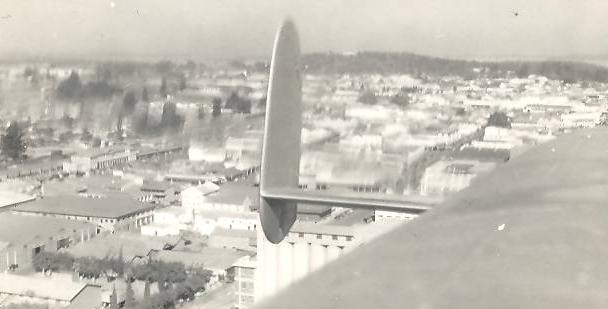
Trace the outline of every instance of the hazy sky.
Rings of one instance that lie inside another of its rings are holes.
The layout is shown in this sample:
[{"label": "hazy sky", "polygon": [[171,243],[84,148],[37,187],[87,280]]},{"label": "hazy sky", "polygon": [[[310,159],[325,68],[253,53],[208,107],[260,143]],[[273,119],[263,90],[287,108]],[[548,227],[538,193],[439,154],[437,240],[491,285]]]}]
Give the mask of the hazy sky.
[{"label": "hazy sky", "polygon": [[31,55],[100,56],[132,57],[137,56],[169,58],[220,59],[243,57],[270,57],[275,30],[285,16],[292,16],[299,30],[304,52],[319,51],[356,51],[361,50],[406,51],[424,54],[461,58],[564,57],[572,55],[608,55],[608,0],[342,0],[33,0],[0,0],[0,57],[20,53]]}]

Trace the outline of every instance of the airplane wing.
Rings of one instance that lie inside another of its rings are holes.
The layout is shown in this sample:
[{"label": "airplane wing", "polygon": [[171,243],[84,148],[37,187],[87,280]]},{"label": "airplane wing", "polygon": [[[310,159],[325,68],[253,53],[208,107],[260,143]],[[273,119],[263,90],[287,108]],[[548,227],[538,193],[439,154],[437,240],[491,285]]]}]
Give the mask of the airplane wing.
[{"label": "airplane wing", "polygon": [[391,211],[398,211],[418,214],[430,209],[434,206],[440,203],[443,199],[423,196],[410,196],[379,194],[348,192],[324,191],[305,191],[297,189],[281,188],[267,190],[263,194],[264,198],[268,200],[277,200],[294,201],[298,203],[305,203],[338,207],[356,208],[379,209]]},{"label": "airplane wing", "polygon": [[300,51],[297,31],[292,21],[287,21],[281,27],[276,36],[271,64],[266,110],[266,116],[262,156],[260,184],[260,219],[265,236],[270,242],[277,243],[284,238],[295,221],[298,203],[310,203],[323,205],[405,211],[416,214],[429,209],[439,201],[428,198],[421,197],[379,196],[352,193],[307,192],[298,189],[301,148],[302,108],[301,76],[298,68]]},{"label": "airplane wing", "polygon": [[264,301],[255,308],[463,308],[608,308],[608,129],[598,128],[572,133],[535,147],[485,176],[478,178],[472,185],[432,211],[357,249],[289,287],[275,297]]}]

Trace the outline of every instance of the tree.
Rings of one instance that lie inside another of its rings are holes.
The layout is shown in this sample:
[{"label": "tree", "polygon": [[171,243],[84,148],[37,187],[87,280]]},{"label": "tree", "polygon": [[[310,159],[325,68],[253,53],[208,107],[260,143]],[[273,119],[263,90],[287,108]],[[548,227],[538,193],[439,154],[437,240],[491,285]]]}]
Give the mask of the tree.
[{"label": "tree", "polygon": [[501,127],[504,128],[511,128],[511,119],[503,112],[493,112],[495,113],[491,114],[488,120],[487,126]]},{"label": "tree", "polygon": [[251,101],[242,98],[235,92],[233,92],[226,101],[226,108],[228,108],[235,112],[249,114],[247,113],[251,113]]},{"label": "tree", "polygon": [[186,89],[187,88],[187,84],[186,77],[184,75],[180,75],[179,80],[179,90],[182,91]]},{"label": "tree", "polygon": [[133,289],[131,280],[127,280],[127,285],[125,295],[125,307],[130,308],[131,308],[135,306],[136,302]]},{"label": "tree", "polygon": [[116,288],[114,286],[113,289],[112,293],[110,297],[110,309],[117,309],[119,308],[118,304]]},{"label": "tree", "polygon": [[147,103],[151,100],[149,100],[149,96],[148,91],[146,87],[143,87],[141,99],[142,101]]},{"label": "tree", "polygon": [[25,142],[23,138],[23,132],[18,123],[14,121],[10,123],[10,124],[5,135],[2,136],[1,144],[2,152],[4,155],[14,160],[21,159],[19,158],[23,157],[27,147]]},{"label": "tree", "polygon": [[107,63],[105,63],[97,65],[96,70],[96,76],[98,81],[106,81],[106,82],[111,80],[113,74],[111,65]]},{"label": "tree", "polygon": [[362,92],[358,99],[358,103],[359,102],[367,104],[373,104],[377,103],[377,98],[375,94],[371,91],[367,91],[367,90]]},{"label": "tree", "polygon": [[160,95],[162,99],[166,99],[168,94],[167,85],[167,81],[165,77],[163,77],[161,81],[161,85],[159,91]]},{"label": "tree", "polygon": [[83,129],[81,136],[81,141],[86,143],[90,142],[93,138],[94,137],[92,133],[87,129]]},{"label": "tree", "polygon": [[183,124],[183,117],[177,114],[177,108],[175,103],[171,102],[167,102],[163,104],[163,109],[161,117],[161,126],[163,129],[175,132],[181,129]]},{"label": "tree", "polygon": [[144,295],[144,299],[148,299],[150,296],[150,282],[149,280],[145,280],[144,290],[143,297]]},{"label": "tree", "polygon": [[265,109],[267,100],[267,97],[265,96],[263,97],[258,100],[258,104],[260,108]]},{"label": "tree", "polygon": [[56,253],[43,251],[32,257],[32,265],[36,271],[45,271],[49,270],[54,271],[72,271],[74,263],[74,259],[71,255],[64,253]]},{"label": "tree", "polygon": [[72,71],[69,77],[58,84],[57,93],[58,97],[71,100],[80,98],[82,94],[83,89],[83,85],[77,72],[76,71]]},{"label": "tree", "polygon": [[136,103],[137,105],[137,100],[134,92],[130,91],[128,91],[125,95],[123,99],[123,107],[124,115],[128,115],[132,114],[135,108]]},{"label": "tree", "polygon": [[222,103],[220,98],[214,98],[213,101],[213,106],[212,115],[214,118],[220,116],[221,114],[221,107]]},{"label": "tree", "polygon": [[164,60],[166,61],[160,61],[155,64],[155,68],[158,74],[165,75],[171,73],[175,70],[175,65],[173,62]]},{"label": "tree", "polygon": [[34,87],[38,87],[39,83],[39,74],[37,69],[35,68],[27,67],[24,71],[24,78],[28,81],[29,81],[32,86]]},{"label": "tree", "polygon": [[251,112],[251,100],[241,99],[237,107],[237,111],[240,113],[246,114],[250,114]]},{"label": "tree", "polygon": [[226,100],[225,107],[234,111],[236,111],[239,103],[240,98],[239,97],[236,92],[232,92],[228,98]]},{"label": "tree", "polygon": [[123,247],[121,246],[119,250],[119,253],[117,258],[115,259],[117,260],[115,264],[117,269],[116,270],[117,274],[122,277],[124,275],[125,271],[125,265],[123,253]]},{"label": "tree", "polygon": [[408,105],[409,105],[410,101],[409,96],[406,94],[398,94],[391,97],[390,102],[397,105],[404,107]]},{"label": "tree", "polygon": [[123,91],[118,87],[109,83],[109,82],[105,80],[100,81],[91,81],[85,84],[82,88],[81,92],[80,97],[89,98],[96,98],[107,99],[111,98],[115,94]]}]

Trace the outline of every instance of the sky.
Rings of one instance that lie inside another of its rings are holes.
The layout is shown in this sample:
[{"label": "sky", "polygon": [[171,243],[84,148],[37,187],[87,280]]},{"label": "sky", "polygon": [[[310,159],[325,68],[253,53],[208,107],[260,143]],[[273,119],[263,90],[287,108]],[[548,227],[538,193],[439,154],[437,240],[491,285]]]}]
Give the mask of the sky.
[{"label": "sky", "polygon": [[202,61],[208,60],[270,57],[275,32],[283,19],[288,16],[294,20],[299,31],[303,52],[398,51],[453,58],[491,60],[529,58],[560,58],[598,56],[608,56],[608,1],[604,0],[308,0],[39,0],[0,0],[0,58],[9,58],[16,55],[73,57],[190,59]]}]

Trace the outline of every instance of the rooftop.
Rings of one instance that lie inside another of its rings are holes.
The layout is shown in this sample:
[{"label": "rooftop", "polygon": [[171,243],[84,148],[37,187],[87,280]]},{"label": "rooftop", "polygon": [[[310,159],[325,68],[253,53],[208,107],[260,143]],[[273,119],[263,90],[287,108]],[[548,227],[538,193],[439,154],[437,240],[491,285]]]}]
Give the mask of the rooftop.
[{"label": "rooftop", "polygon": [[259,195],[259,189],[250,185],[242,183],[231,182],[227,182],[220,186],[219,192],[204,196],[208,203],[236,204],[242,204],[245,199],[249,198],[254,205],[258,203]]},{"label": "rooftop", "polygon": [[220,218],[233,218],[246,220],[247,219],[258,219],[258,213],[253,212],[239,211],[235,211],[213,210],[199,210],[201,211],[196,211],[196,215],[195,220],[202,218],[203,219],[211,219],[216,220]]},{"label": "rooftop", "polygon": [[153,205],[143,203],[136,200],[125,197],[111,197],[89,198],[66,195],[61,196],[51,196],[39,199],[30,203],[20,205],[13,210],[19,212],[29,212],[68,215],[91,217],[112,218],[122,218],[140,212],[154,209]]},{"label": "rooftop", "polygon": [[35,197],[33,196],[17,192],[10,191],[0,190],[0,208],[11,206],[35,200]]},{"label": "rooftop", "polygon": [[218,227],[216,227],[210,237],[225,237],[246,238],[255,238],[257,237],[257,233],[256,231],[248,230],[226,229]]},{"label": "rooftop", "polygon": [[297,222],[291,227],[291,232],[297,233],[316,234],[330,235],[349,236],[354,236],[354,229],[351,227],[340,225],[325,224],[319,223],[301,222]]},{"label": "rooftop", "polygon": [[67,276],[56,275],[48,277],[39,274],[29,275],[20,275],[0,273],[0,293],[6,293],[20,296],[33,295],[38,298],[50,299],[60,301],[70,301],[80,293],[85,287],[87,283],[79,282],[72,282],[71,276]]},{"label": "rooftop", "polygon": [[32,216],[24,216],[7,212],[0,213],[0,242],[4,242],[6,245],[11,244],[23,244],[32,242],[38,239],[44,239],[51,235],[54,235],[63,231],[68,231],[76,229],[89,228],[94,229],[95,225],[88,223],[68,220],[64,219]]}]

